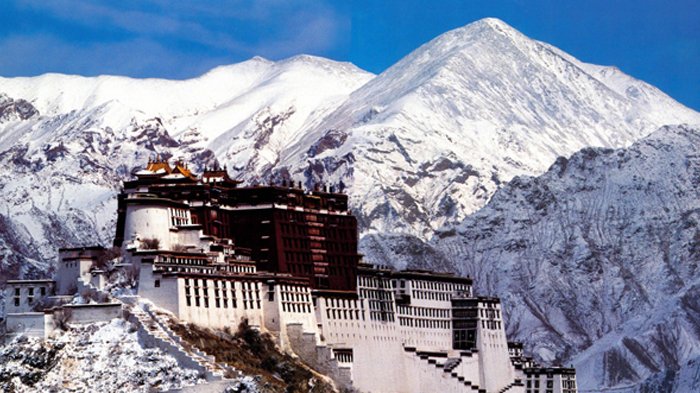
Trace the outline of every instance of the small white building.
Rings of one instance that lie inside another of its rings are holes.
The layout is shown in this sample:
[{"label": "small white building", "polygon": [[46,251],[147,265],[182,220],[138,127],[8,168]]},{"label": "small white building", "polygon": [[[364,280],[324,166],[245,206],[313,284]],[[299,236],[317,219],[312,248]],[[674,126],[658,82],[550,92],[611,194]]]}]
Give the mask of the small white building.
[{"label": "small white building", "polygon": [[59,249],[59,259],[56,271],[56,295],[72,295],[79,292],[83,286],[89,285],[93,280],[93,275],[91,271],[96,267],[98,260],[106,251],[104,247],[98,246],[90,247],[64,248]]},{"label": "small white building", "polygon": [[576,375],[575,370],[571,369],[552,368],[540,367],[529,368],[524,370],[526,377],[526,393],[577,393]]},{"label": "small white building", "polygon": [[69,314],[71,323],[88,323],[100,320],[108,320],[121,315],[121,303],[111,303],[75,305],[66,305],[85,288],[100,289],[104,286],[106,274],[103,270],[95,268],[106,251],[102,246],[89,247],[67,248],[59,249],[59,259],[54,280],[48,279],[26,280],[10,280],[6,282],[5,307],[6,312],[5,325],[7,336],[23,335],[46,338],[55,330],[55,313]]},{"label": "small white building", "polygon": [[5,309],[7,314],[31,312],[41,299],[54,294],[55,281],[47,279],[39,279],[37,280],[8,280],[6,284],[6,292],[5,296],[6,302]]}]

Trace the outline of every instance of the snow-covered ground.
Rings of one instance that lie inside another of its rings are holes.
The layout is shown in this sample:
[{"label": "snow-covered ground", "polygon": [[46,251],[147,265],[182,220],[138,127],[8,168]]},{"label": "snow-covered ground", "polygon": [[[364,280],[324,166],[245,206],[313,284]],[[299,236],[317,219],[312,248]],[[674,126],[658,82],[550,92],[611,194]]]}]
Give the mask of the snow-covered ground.
[{"label": "snow-covered ground", "polygon": [[174,358],[158,349],[144,349],[138,341],[136,329],[123,319],[115,319],[108,323],[98,323],[82,326],[75,326],[69,331],[60,333],[54,338],[45,341],[35,338],[20,337],[0,347],[0,389],[4,391],[29,392],[72,391],[110,392],[123,391],[146,392],[193,385],[201,382],[196,371],[180,368]]}]

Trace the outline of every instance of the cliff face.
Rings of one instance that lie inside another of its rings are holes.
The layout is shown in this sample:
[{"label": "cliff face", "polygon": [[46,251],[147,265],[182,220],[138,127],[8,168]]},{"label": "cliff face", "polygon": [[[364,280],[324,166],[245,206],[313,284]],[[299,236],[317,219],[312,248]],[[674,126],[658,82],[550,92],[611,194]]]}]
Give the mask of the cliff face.
[{"label": "cliff face", "polygon": [[697,382],[697,358],[700,352],[700,137],[700,128],[664,127],[626,149],[585,148],[569,158],[559,158],[546,173],[538,177],[517,177],[498,191],[487,205],[457,226],[438,233],[429,246],[439,256],[443,265],[475,277],[478,292],[502,296],[507,309],[508,333],[521,341],[543,359],[576,366],[580,385],[588,388],[625,386],[649,379],[649,385],[666,379],[674,383],[684,382],[675,391],[684,391]]}]

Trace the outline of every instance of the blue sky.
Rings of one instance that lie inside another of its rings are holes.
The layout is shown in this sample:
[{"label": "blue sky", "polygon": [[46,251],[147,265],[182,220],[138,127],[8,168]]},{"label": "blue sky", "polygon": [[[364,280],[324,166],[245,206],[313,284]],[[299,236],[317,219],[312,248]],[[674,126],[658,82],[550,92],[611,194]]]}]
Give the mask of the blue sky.
[{"label": "blue sky", "polygon": [[700,111],[700,1],[626,1],[468,0],[399,1],[247,0],[212,1],[126,0],[116,1],[4,0],[0,18],[0,76],[24,76],[55,72],[94,75],[107,73],[140,77],[186,78],[198,75],[218,65],[235,63],[258,55],[274,60],[305,53],[351,62],[369,71],[380,72],[425,42],[446,31],[488,16],[500,18],[530,37],[551,43],[584,61],[617,66],[625,72],[651,83],[686,105]]}]

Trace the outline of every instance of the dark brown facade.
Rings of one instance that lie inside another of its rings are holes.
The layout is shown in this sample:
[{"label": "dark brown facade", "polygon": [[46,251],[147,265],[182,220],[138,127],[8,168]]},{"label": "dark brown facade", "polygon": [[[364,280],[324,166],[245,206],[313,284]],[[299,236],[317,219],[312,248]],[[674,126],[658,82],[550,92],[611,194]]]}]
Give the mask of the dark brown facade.
[{"label": "dark brown facade", "polygon": [[356,286],[357,268],[360,258],[357,249],[358,238],[356,218],[347,212],[347,195],[322,192],[312,192],[306,193],[299,189],[269,186],[265,187],[243,188],[230,192],[235,195],[235,208],[231,215],[234,237],[238,245],[251,248],[253,252],[252,258],[257,261],[260,270],[285,272],[310,278],[313,287],[317,289],[354,290]]},{"label": "dark brown facade", "polygon": [[229,179],[225,172],[218,170],[213,177],[211,171],[205,172],[201,178],[190,176],[178,179],[152,175],[138,176],[137,180],[125,182],[123,192],[119,195],[117,231],[114,244],[120,247],[124,241],[124,225],[128,203],[138,203],[142,199],[161,199],[167,204],[186,204],[192,217],[192,224],[200,225],[204,234],[216,239],[232,239],[237,247],[250,248],[252,260],[256,261],[258,271],[287,273],[308,278],[313,288],[354,291],[356,287],[357,267],[360,257],[357,251],[358,239],[356,218],[348,212],[348,198],[345,194],[320,191],[306,191],[299,188],[273,185],[268,186],[238,187],[239,182]]}]

